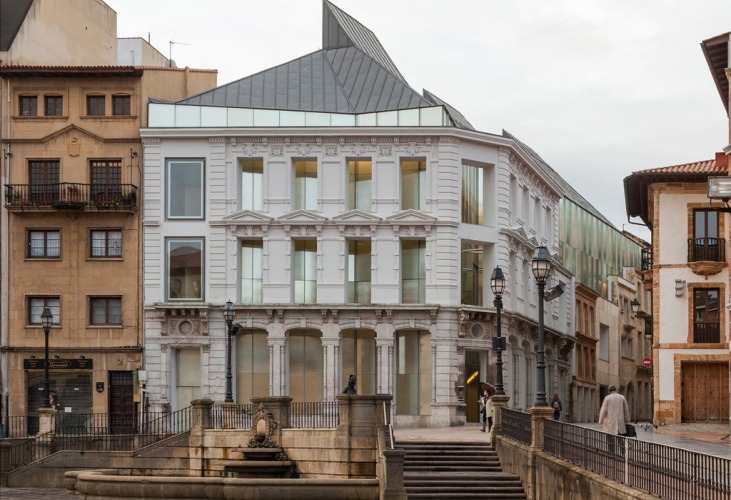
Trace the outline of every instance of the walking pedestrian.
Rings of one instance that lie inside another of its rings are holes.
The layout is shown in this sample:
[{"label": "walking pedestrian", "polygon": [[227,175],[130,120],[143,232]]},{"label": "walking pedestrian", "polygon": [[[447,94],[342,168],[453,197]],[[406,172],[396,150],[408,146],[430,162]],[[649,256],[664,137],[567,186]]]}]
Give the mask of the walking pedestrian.
[{"label": "walking pedestrian", "polygon": [[481,431],[485,432],[487,427],[487,432],[489,432],[492,426],[493,416],[493,403],[491,398],[492,394],[487,388],[484,390],[483,395],[480,399],[480,405],[482,410],[483,424]]},{"label": "walking pedestrian", "polygon": [[557,393],[555,393],[552,400],[551,405],[554,411],[554,415],[553,416],[554,420],[560,420],[560,415],[562,411],[562,404],[560,399]]},{"label": "walking pedestrian", "polygon": [[602,426],[604,432],[609,434],[609,449],[610,453],[614,453],[614,443],[618,440],[617,435],[626,433],[626,429],[625,424],[631,419],[628,404],[624,396],[616,392],[616,387],[612,385],[608,389],[609,394],[605,398],[600,409],[599,422]]}]

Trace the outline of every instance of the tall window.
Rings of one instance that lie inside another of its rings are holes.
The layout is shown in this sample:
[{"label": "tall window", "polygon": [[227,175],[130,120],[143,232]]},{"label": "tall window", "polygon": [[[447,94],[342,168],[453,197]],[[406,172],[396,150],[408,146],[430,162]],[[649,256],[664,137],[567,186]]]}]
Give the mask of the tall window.
[{"label": "tall window", "polygon": [[483,302],[483,294],[482,290],[483,286],[483,246],[465,243],[463,241],[461,250],[462,270],[462,303],[465,304],[482,306]]},{"label": "tall window", "polygon": [[204,215],[204,167],[203,160],[167,160],[167,187],[166,191],[167,209],[167,215],[169,219],[202,219]]},{"label": "tall window", "polygon": [[372,206],[372,164],[371,160],[348,160],[348,174],[349,172],[347,210],[357,209],[370,211]]},{"label": "tall window", "polygon": [[609,361],[609,326],[600,323],[599,340],[599,348],[598,357],[600,360]]},{"label": "tall window", "polygon": [[715,210],[694,210],[694,225],[693,230],[694,238],[690,249],[692,253],[689,257],[689,261],[693,262],[698,261],[723,261],[723,247],[722,242],[719,238],[719,223],[718,212]]},{"label": "tall window", "polygon": [[93,258],[108,258],[121,257],[122,253],[122,230],[91,230],[90,235],[91,246],[90,247],[90,256]]},{"label": "tall window", "polygon": [[59,297],[28,297],[28,324],[35,325],[42,325],[41,316],[44,309],[48,307],[53,317],[53,324],[60,324],[60,301]]},{"label": "tall window", "polygon": [[262,240],[256,241],[242,241],[241,246],[241,261],[240,265],[241,275],[241,303],[246,304],[262,303],[263,261]]},{"label": "tall window", "polygon": [[90,325],[122,325],[122,301],[121,297],[90,297]]},{"label": "tall window", "polygon": [[424,240],[402,240],[401,245],[401,259],[402,303],[425,303],[425,284],[426,280],[425,261],[425,250],[426,248]]},{"label": "tall window", "polygon": [[316,274],[317,256],[317,240],[294,240],[294,303],[315,303],[317,300]]},{"label": "tall window", "polygon": [[694,322],[693,343],[720,343],[720,319],[719,300],[720,290],[717,288],[695,288],[693,294]]},{"label": "tall window", "polygon": [[59,198],[59,190],[60,164],[58,160],[44,160],[42,161],[30,161],[29,166],[30,192],[30,201],[38,205],[48,205]]},{"label": "tall window", "polygon": [[19,97],[19,112],[20,116],[38,116],[38,109],[37,111],[38,104],[38,96],[24,95]]},{"label": "tall window", "polygon": [[241,176],[241,210],[262,210],[263,206],[263,159],[248,159],[246,160],[240,160]]},{"label": "tall window", "polygon": [[59,95],[44,95],[44,100],[45,116],[63,116],[63,97]]},{"label": "tall window", "polygon": [[167,273],[167,297],[171,300],[185,299],[190,300],[203,300],[203,253],[204,239],[167,239],[166,243]]},{"label": "tall window", "polygon": [[432,369],[431,341],[429,332],[417,331],[397,331],[396,344],[396,415],[431,415]]},{"label": "tall window", "polygon": [[28,233],[28,247],[27,258],[60,258],[60,230],[30,230]]},{"label": "tall window", "polygon": [[348,276],[347,291],[348,295],[347,299],[348,303],[370,304],[371,300],[371,240],[347,240],[348,250]]},{"label": "tall window", "polygon": [[101,116],[105,115],[105,95],[89,95],[86,97],[87,107],[87,116]]},{"label": "tall window", "polygon": [[299,330],[289,333],[288,338],[289,370],[289,395],[295,402],[320,402],[323,398],[323,351],[320,331],[311,330]]},{"label": "tall window", "polygon": [[317,160],[296,160],[295,163],[294,209],[317,210]]},{"label": "tall window", "polygon": [[264,397],[269,396],[269,351],[266,331],[249,330],[239,334],[236,338],[236,401],[242,404],[249,403],[252,397]]},{"label": "tall window", "polygon": [[370,330],[343,330],[341,337],[342,367],[341,372],[341,387],[347,386],[351,374],[357,377],[357,394],[376,394],[376,351],[375,332]]},{"label": "tall window", "polygon": [[127,116],[131,115],[131,97],[128,95],[112,95],[112,107],[113,115],[118,116],[122,115]]},{"label": "tall window", "polygon": [[402,209],[426,210],[426,160],[401,160],[401,199]]},{"label": "tall window", "polygon": [[484,169],[479,167],[463,164],[462,167],[462,223],[479,225],[483,224],[484,218]]},{"label": "tall window", "polygon": [[91,186],[91,193],[97,203],[103,203],[118,202],[121,197],[121,174],[122,172],[121,161],[117,160],[94,160],[90,162]]}]

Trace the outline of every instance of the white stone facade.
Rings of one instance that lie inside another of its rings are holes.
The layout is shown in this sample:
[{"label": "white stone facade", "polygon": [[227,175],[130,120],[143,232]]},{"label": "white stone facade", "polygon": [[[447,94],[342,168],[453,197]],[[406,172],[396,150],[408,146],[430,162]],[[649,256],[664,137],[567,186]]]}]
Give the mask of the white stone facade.
[{"label": "white stone facade", "polygon": [[[266,332],[269,357],[269,396],[290,395],[288,332],[299,329],[320,331],[322,349],[322,397],[330,401],[343,389],[341,331],[353,329],[375,331],[376,392],[397,394],[396,377],[398,332],[407,330],[428,333],[429,367],[430,400],[416,411],[402,415],[394,404],[396,424],[419,426],[457,425],[468,420],[477,396],[468,389],[476,384],[466,353],[479,363],[479,378],[495,384],[495,358],[491,340],[495,332],[495,311],[489,286],[492,269],[498,264],[506,275],[502,333],[508,340],[508,351],[503,353],[505,387],[513,407],[526,408],[536,400],[537,289],[529,266],[538,245],[545,245],[553,255],[558,251],[558,188],[510,139],[450,127],[234,128],[143,128],[144,166],[144,282],[145,344],[148,400],[153,407],[177,409],[187,406],[186,394],[223,401],[225,389],[226,328],[221,310],[228,299],[236,304],[236,324]],[[564,269],[556,268],[547,288],[559,282],[566,284],[564,296],[545,304],[547,393],[568,391],[569,353],[573,345],[574,278]],[[195,237],[204,240],[203,301],[166,301],[166,238]],[[167,213],[166,161],[172,159],[204,159],[204,217],[196,220],[168,220]],[[371,299],[369,304],[347,304],[347,240],[355,238],[371,241]],[[306,237],[317,241],[316,270],[317,303],[293,304],[293,241]],[[401,240],[425,240],[425,301],[417,304],[401,303]],[[251,239],[262,241],[262,303],[241,304],[239,242]],[[464,240],[483,247],[482,305],[461,304],[461,244]],[[461,223],[462,166],[464,162],[484,169],[483,225]],[[426,160],[425,205],[423,210],[401,210],[401,159]],[[372,161],[371,210],[346,210],[349,159],[368,159]],[[294,161],[306,158],[317,161],[317,210],[294,210]],[[263,164],[262,210],[241,210],[239,159],[260,158]],[[175,364],[181,348],[200,352],[199,389],[181,393],[179,380],[190,375]]]}]

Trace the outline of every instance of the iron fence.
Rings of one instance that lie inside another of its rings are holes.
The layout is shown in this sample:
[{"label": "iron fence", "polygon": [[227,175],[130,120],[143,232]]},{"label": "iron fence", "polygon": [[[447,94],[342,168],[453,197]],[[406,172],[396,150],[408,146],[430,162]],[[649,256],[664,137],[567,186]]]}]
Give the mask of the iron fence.
[{"label": "iron fence", "polygon": [[250,429],[252,425],[252,417],[254,410],[254,404],[232,404],[228,403],[224,404],[217,403],[212,406],[210,428],[215,429]]},{"label": "iron fence", "polygon": [[339,403],[336,401],[326,401],[322,402],[292,402],[290,405],[290,428],[305,428],[309,429],[322,428],[336,428],[339,424]]},{"label": "iron fence", "polygon": [[[18,438],[34,436],[37,434],[38,422],[38,416],[10,416],[6,418],[3,427],[3,433],[0,437],[7,438]],[[36,421],[34,426],[30,423],[33,418]],[[35,427],[35,433],[32,428]]]},{"label": "iron fence", "polygon": [[134,209],[137,204],[137,186],[130,184],[95,184],[73,183],[53,183],[49,184],[14,184],[5,186],[5,206],[10,209],[37,207],[52,207],[60,209],[83,209],[87,207],[101,210],[108,209]]},{"label": "iron fence", "polygon": [[501,418],[502,434],[507,437],[529,445],[531,444],[532,431],[531,430],[531,414],[505,408],[501,408]]},{"label": "iron fence", "polygon": [[688,262],[706,261],[721,262],[725,262],[725,240],[721,238],[690,238],[688,241]]},{"label": "iron fence", "polygon": [[613,480],[667,499],[718,500],[731,498],[731,458],[722,458],[659,444],[614,435],[552,420],[544,420],[544,451]]}]

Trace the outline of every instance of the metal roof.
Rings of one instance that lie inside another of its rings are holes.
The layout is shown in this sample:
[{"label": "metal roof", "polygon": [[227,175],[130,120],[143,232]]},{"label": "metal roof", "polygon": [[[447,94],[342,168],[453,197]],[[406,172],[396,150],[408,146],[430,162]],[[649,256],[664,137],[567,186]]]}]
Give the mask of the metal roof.
[{"label": "metal roof", "polygon": [[[436,100],[423,97],[408,85],[374,34],[364,26],[328,1],[323,0],[323,49],[255,74],[177,102],[192,105],[338,113],[364,113],[434,106]],[[449,106],[450,114],[460,117],[459,127],[473,129],[460,113]]]},{"label": "metal roof", "polygon": [[8,51],[22,25],[34,0],[0,0],[0,51]]},{"label": "metal roof", "polygon": [[466,118],[455,108],[432,93],[423,88],[424,98],[435,105],[440,105],[444,106],[453,122],[460,128],[471,130],[476,130]]},{"label": "metal roof", "polygon": [[534,150],[507,131],[503,129],[503,136],[513,139],[518,145],[522,149],[531,157],[535,160],[538,165],[561,187],[563,197],[568,199],[590,213],[595,217],[599,219],[604,223],[616,229],[616,227],[600,212],[580,194],[557,172],[540,157]]}]

